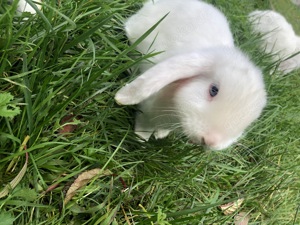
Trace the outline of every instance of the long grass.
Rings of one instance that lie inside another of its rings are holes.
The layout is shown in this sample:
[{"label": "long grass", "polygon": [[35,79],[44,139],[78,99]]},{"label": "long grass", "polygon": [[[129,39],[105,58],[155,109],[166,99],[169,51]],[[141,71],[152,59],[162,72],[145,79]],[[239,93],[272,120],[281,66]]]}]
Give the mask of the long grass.
[{"label": "long grass", "polygon": [[[9,92],[15,97],[13,103],[20,107],[22,113],[12,118],[0,118],[0,190],[17,176],[25,162],[25,154],[29,153],[29,163],[24,177],[8,195],[0,199],[0,225],[15,224],[81,224],[160,224],[233,224],[233,217],[241,211],[250,214],[250,224],[278,225],[283,224],[300,224],[300,140],[299,87],[300,77],[297,71],[284,76],[276,72],[270,73],[277,66],[270,61],[270,57],[259,50],[259,37],[252,34],[246,17],[248,13],[257,8],[263,9],[275,7],[266,1],[209,0],[224,12],[229,19],[236,43],[263,69],[268,95],[268,104],[259,120],[249,128],[247,134],[236,144],[224,151],[208,151],[201,146],[189,144],[185,138],[177,138],[176,133],[163,140],[150,139],[147,143],[141,142],[132,131],[136,107],[118,106],[114,100],[115,91],[139,73],[130,69],[146,57],[136,53],[126,38],[123,27],[124,20],[141,6],[141,1],[129,0],[53,1],[44,1],[43,11],[34,16],[15,14],[16,4],[0,6],[0,24],[1,28],[0,83],[1,92]],[[75,195],[68,204],[63,204],[66,192],[80,173],[94,168],[100,168],[111,171],[111,175],[94,178]],[[244,198],[243,204],[232,215],[225,215],[218,206]],[[74,130],[67,134],[61,125],[66,118],[71,118],[68,122]],[[24,150],[20,152],[20,146],[27,135],[31,136]],[[11,161],[17,161],[15,169],[6,171]]]}]

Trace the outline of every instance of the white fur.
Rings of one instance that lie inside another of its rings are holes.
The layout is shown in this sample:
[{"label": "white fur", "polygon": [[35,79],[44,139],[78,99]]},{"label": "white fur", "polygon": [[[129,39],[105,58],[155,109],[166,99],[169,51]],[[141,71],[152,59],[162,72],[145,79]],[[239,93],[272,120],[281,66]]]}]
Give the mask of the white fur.
[{"label": "white fur", "polygon": [[[261,72],[242,52],[235,47],[232,35],[226,17],[216,8],[199,0],[159,0],[153,1],[149,0],[136,14],[129,18],[125,25],[128,38],[133,43],[167,14],[166,18],[156,27],[154,31],[137,46],[137,50],[144,54],[151,52],[164,52],[150,59],[155,64],[145,63],[140,65],[140,69],[143,73],[136,79],[119,90],[115,97],[117,102],[124,105],[139,104],[142,113],[138,113],[136,120],[135,132],[146,140],[154,133],[157,138],[162,138],[168,135],[170,131],[178,128],[193,141],[197,143],[204,143],[213,149],[222,149],[227,147],[237,140],[251,123],[258,118],[266,102],[266,94]],[[209,96],[209,89],[212,84],[217,85],[220,92],[214,97]]]},{"label": "white fur", "polygon": [[[18,11],[21,12],[28,12],[32,14],[36,14],[36,12],[34,8],[28,3],[27,2],[26,0],[19,0],[18,5]],[[40,4],[36,4],[36,6],[40,9],[41,9],[41,5]],[[41,0],[35,0],[33,1],[41,3]]]},{"label": "white fur", "polygon": [[300,6],[300,0],[291,0],[292,2],[293,3],[298,6]]},{"label": "white fur", "polygon": [[249,19],[253,25],[253,30],[257,33],[261,33],[263,36],[263,43],[262,47],[264,48],[266,53],[270,53],[273,54],[273,58],[275,61],[282,60],[279,65],[278,69],[285,74],[290,72],[300,67],[300,54],[290,57],[300,51],[300,38],[295,33],[292,26],[286,20],[282,15],[274,11],[270,10],[264,11],[255,11],[249,14]]}]

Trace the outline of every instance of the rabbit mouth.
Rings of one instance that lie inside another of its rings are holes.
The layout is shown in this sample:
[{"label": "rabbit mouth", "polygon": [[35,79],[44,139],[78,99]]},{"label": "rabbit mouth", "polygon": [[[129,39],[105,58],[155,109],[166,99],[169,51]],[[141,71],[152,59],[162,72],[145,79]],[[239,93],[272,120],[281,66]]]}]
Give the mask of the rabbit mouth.
[{"label": "rabbit mouth", "polygon": [[203,139],[204,143],[209,149],[216,150],[222,150],[227,148],[236,142],[238,142],[237,141],[241,135],[237,135],[239,136],[233,138],[227,139],[218,139],[218,136],[215,140],[214,138],[216,137],[204,137]]},{"label": "rabbit mouth", "polygon": [[190,136],[188,142],[192,144],[199,145],[204,145],[207,149],[212,150],[222,150],[227,148],[237,141],[239,137],[226,140],[221,139],[221,136],[217,135],[205,135],[199,138],[191,137]]}]

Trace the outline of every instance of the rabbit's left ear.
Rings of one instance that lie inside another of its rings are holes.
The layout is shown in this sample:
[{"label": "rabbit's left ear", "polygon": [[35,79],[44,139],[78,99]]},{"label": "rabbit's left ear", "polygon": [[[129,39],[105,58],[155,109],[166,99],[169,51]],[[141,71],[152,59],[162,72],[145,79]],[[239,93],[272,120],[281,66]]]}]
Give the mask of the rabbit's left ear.
[{"label": "rabbit's left ear", "polygon": [[115,100],[120,104],[125,105],[131,105],[138,104],[152,95],[156,93],[164,87],[173,82],[178,80],[192,77],[200,75],[210,70],[212,66],[213,60],[212,54],[189,53],[175,56],[155,65],[138,77],[133,81],[122,88],[117,92],[115,96]]}]

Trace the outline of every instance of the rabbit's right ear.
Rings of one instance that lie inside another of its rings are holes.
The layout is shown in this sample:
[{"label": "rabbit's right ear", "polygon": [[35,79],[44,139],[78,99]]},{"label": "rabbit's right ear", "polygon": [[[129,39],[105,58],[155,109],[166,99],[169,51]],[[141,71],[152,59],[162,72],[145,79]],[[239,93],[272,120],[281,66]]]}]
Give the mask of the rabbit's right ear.
[{"label": "rabbit's right ear", "polygon": [[122,88],[117,92],[115,96],[115,100],[120,104],[125,105],[132,105],[137,104],[146,99],[152,95],[156,93],[164,87],[173,82],[182,79],[193,77],[209,71],[212,66],[214,60],[213,54],[188,53],[190,54],[184,54],[172,57],[155,65],[138,77],[133,81]]}]

